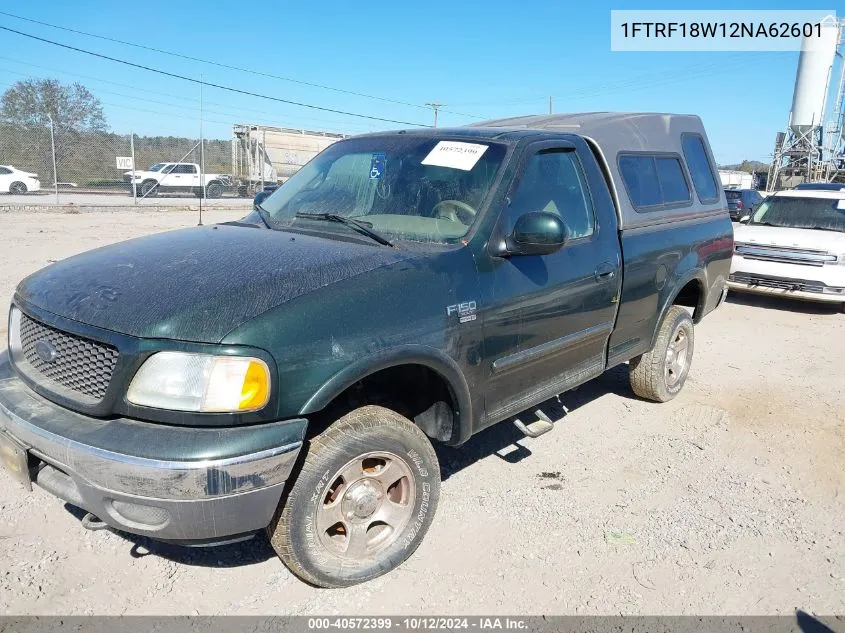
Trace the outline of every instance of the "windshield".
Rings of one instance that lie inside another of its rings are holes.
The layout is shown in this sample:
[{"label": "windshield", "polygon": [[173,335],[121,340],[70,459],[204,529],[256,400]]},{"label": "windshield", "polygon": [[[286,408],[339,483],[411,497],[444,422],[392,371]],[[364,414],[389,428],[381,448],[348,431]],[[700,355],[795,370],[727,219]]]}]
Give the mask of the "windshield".
[{"label": "windshield", "polygon": [[454,242],[469,231],[487,196],[504,159],[506,147],[500,144],[469,141],[449,141],[396,134],[345,140],[333,144],[301,169],[261,204],[272,228],[293,228],[315,231],[350,231],[340,223],[317,222],[312,214],[332,214],[361,221],[378,233],[392,238],[429,242]]},{"label": "windshield", "polygon": [[161,170],[166,164],[167,163],[157,163],[150,166],[148,171],[155,172],[157,172]]},{"label": "windshield", "polygon": [[824,198],[775,196],[766,199],[754,214],[750,224],[767,224],[780,227],[833,230],[845,233],[845,198]]}]

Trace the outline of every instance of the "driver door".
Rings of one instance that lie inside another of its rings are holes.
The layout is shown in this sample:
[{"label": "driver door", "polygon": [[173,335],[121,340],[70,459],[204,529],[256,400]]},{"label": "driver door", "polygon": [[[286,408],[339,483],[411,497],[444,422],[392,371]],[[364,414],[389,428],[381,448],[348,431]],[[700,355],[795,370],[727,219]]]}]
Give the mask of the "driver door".
[{"label": "driver door", "polygon": [[[485,405],[487,425],[504,419],[602,373],[606,362],[606,348],[615,317],[621,266],[618,238],[610,217],[597,214],[579,151],[575,145],[538,143],[533,151],[526,151],[519,176],[515,181],[499,219],[498,235],[509,235],[521,214],[540,211],[559,215],[567,227],[568,240],[560,250],[547,255],[490,256],[479,268],[483,296],[484,358],[487,374]],[[601,178],[594,160],[589,156],[592,177]],[[594,185],[606,187],[603,181]]]}]

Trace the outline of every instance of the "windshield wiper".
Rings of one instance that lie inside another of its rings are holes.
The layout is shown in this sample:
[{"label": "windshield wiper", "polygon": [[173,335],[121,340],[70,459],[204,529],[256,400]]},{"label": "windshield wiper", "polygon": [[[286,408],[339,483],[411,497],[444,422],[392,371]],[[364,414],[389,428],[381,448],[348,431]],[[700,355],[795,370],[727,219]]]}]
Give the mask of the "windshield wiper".
[{"label": "windshield wiper", "polygon": [[812,226],[814,227],[810,227],[812,231],[813,230],[833,231],[834,232],[843,232],[843,229],[839,229],[830,227],[816,226]]},{"label": "windshield wiper", "polygon": [[394,247],[394,244],[370,228],[373,224],[362,221],[335,214],[327,213],[296,213],[295,218],[302,218],[329,221],[344,224],[365,235],[377,242],[385,246]]},{"label": "windshield wiper", "polygon": [[254,209],[257,213],[264,224],[267,228],[272,230],[274,228],[270,224],[267,218],[269,214],[259,202],[258,204],[254,204]]}]

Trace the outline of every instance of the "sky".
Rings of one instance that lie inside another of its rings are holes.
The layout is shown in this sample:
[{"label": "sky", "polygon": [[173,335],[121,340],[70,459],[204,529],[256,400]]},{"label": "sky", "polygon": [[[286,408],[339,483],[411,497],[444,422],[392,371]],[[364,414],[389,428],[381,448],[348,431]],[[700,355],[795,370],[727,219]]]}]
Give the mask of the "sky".
[{"label": "sky", "polygon": [[[482,119],[548,112],[550,95],[555,112],[602,111],[655,111],[699,114],[705,125],[718,163],[770,159],[776,133],[787,127],[798,52],[611,52],[610,47],[610,10],[631,7],[629,3],[577,2],[558,0],[488,0],[483,3],[430,0],[423,2],[252,2],[217,1],[156,3],[47,0],[3,0],[1,12],[251,71],[235,70],[69,32],[0,14],[0,26],[173,73],[280,99],[402,122],[391,123],[297,106],[255,96],[241,95],[123,65],[0,30],[0,92],[25,77],[50,78],[85,84],[101,101],[111,129],[122,133],[198,137],[201,123],[205,138],[230,138],[232,123],[250,123],[352,134],[432,123],[433,111],[424,104],[441,103],[439,126],[463,125]],[[795,2],[709,2],[683,8],[730,9],[796,9]],[[637,2],[637,9],[678,9],[678,2]],[[831,9],[832,3],[813,8]]]}]

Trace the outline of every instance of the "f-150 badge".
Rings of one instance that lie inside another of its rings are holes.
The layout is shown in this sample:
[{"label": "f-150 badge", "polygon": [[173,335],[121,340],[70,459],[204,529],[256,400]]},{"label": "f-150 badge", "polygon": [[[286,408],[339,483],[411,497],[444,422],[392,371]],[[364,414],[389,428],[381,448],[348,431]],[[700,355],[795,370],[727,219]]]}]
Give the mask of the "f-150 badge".
[{"label": "f-150 badge", "polygon": [[451,305],[446,308],[448,316],[457,315],[459,316],[459,322],[462,323],[473,321],[476,319],[476,309],[477,311],[476,301],[469,301]]}]

